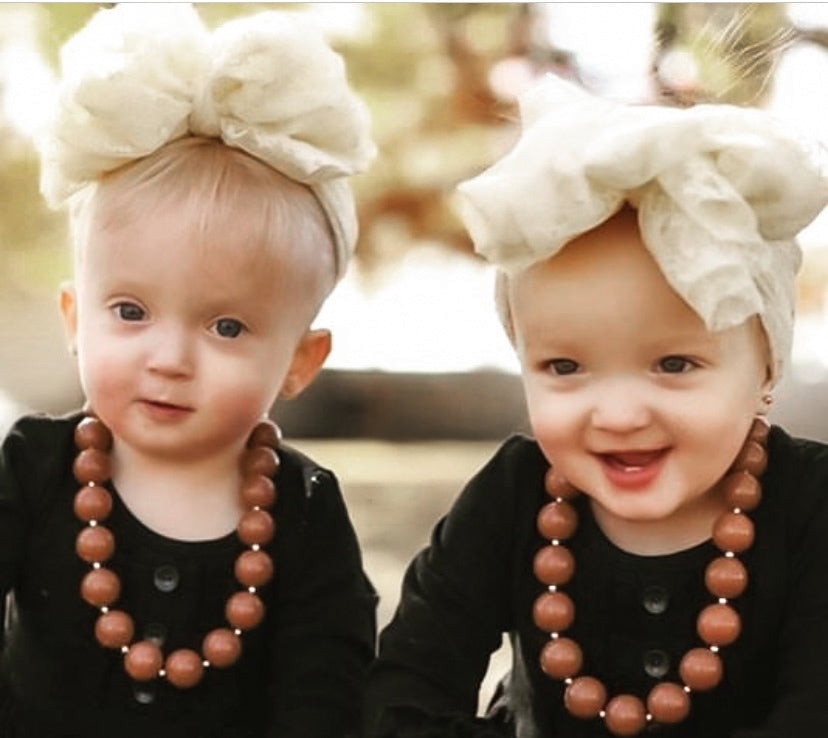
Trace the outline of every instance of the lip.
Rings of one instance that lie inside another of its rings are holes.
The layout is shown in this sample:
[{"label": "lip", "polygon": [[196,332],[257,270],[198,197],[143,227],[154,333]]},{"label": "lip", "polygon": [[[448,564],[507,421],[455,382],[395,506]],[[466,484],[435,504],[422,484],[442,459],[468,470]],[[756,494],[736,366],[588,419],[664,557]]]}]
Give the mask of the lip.
[{"label": "lip", "polygon": [[598,453],[594,454],[599,461],[606,477],[615,487],[627,490],[642,490],[651,484],[661,472],[670,449],[665,448],[646,450],[621,450]]},{"label": "lip", "polygon": [[138,403],[142,410],[152,418],[159,421],[173,421],[181,419],[191,414],[194,410],[192,407],[164,401],[148,399],[139,399]]}]

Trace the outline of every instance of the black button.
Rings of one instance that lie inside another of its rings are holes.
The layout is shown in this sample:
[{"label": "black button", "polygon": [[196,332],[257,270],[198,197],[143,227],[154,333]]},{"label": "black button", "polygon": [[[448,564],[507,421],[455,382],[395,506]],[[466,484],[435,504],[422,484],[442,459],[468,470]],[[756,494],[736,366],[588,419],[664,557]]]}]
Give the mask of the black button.
[{"label": "black button", "polygon": [[643,659],[644,669],[648,676],[658,679],[662,678],[669,672],[670,666],[670,660],[669,656],[665,651],[658,649],[652,649],[645,652]]},{"label": "black button", "polygon": [[153,686],[141,683],[142,684],[136,684],[133,689],[133,694],[134,698],[139,704],[148,705],[154,702],[156,697],[156,693]]},{"label": "black button", "polygon": [[162,646],[165,640],[167,632],[166,626],[160,623],[152,622],[146,625],[144,629],[144,639],[153,642],[158,646]]},{"label": "black button", "polygon": [[668,591],[664,587],[657,585],[651,585],[644,588],[642,602],[643,606],[648,613],[655,615],[663,614],[668,608],[670,596]]},{"label": "black button", "polygon": [[169,593],[175,590],[178,586],[180,579],[178,571],[173,565],[162,565],[157,568],[154,573],[154,585],[160,592]]}]

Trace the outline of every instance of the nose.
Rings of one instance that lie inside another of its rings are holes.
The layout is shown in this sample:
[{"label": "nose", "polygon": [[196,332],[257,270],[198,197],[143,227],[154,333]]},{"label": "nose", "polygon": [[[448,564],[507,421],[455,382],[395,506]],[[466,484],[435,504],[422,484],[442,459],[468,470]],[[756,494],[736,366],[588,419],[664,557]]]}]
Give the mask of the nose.
[{"label": "nose", "polygon": [[186,377],[192,375],[194,364],[194,351],[193,340],[184,326],[172,324],[157,325],[150,338],[150,343],[148,347],[147,368],[151,372],[173,378]]},{"label": "nose", "polygon": [[600,430],[618,434],[634,432],[648,426],[652,421],[652,409],[650,399],[646,390],[633,381],[609,380],[596,387],[590,415],[590,420],[593,427]]}]

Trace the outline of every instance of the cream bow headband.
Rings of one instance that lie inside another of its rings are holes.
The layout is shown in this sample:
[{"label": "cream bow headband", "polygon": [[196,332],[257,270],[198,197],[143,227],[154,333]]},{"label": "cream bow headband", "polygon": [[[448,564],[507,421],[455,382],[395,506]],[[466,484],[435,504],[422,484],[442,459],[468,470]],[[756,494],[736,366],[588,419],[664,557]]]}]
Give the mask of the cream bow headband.
[{"label": "cream bow headband", "polygon": [[342,274],[357,240],[357,221],[352,194],[345,178],[366,168],[376,153],[366,108],[349,89],[342,58],[295,14],[272,11],[231,21],[210,33],[191,5],[171,3],[129,3],[98,12],[61,50],[62,78],[57,105],[41,143],[41,193],[54,208],[99,176],[187,134],[221,138],[226,144],[244,150],[286,176],[310,187],[326,212],[336,239],[338,276]]},{"label": "cream bow headband", "polygon": [[791,349],[795,297],[794,279],[802,257],[794,237],[828,204],[828,177],[808,151],[782,131],[763,111],[710,104],[689,109],[623,105],[594,97],[579,87],[551,75],[520,99],[523,130],[512,151],[479,176],[460,185],[461,215],[479,253],[508,273],[517,271],[557,253],[567,242],[607,220],[628,200],[637,210],[643,240],[672,288],[696,311],[711,331],[724,330],[758,314],[769,338],[775,379],[781,376]]}]

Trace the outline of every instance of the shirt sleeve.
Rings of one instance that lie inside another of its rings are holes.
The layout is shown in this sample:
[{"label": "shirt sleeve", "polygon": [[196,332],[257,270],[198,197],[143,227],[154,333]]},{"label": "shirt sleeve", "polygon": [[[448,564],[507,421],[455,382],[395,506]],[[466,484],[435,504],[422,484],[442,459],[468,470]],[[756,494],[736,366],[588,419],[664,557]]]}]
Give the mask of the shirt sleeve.
[{"label": "shirt sleeve", "polygon": [[[814,451],[796,456],[786,474],[790,520],[787,533],[789,541],[789,558],[787,564],[788,587],[785,596],[784,616],[778,650],[773,702],[767,718],[760,726],[735,731],[732,738],[792,738],[828,735],[828,583],[825,576],[828,571],[828,447],[806,441],[805,448]],[[800,496],[805,504],[796,501]]]},{"label": "shirt sleeve", "polygon": [[517,496],[521,491],[510,470],[524,465],[515,459],[527,445],[513,439],[474,477],[433,532],[430,545],[413,560],[404,577],[401,601],[394,617],[381,636],[378,659],[369,678],[366,708],[366,733],[370,738],[451,736],[481,738],[510,735],[507,727],[476,717],[479,688],[486,671],[490,654],[501,645],[502,633],[510,629],[510,585]]},{"label": "shirt sleeve", "polygon": [[366,672],[375,655],[377,595],[364,573],[357,538],[348,516],[338,483],[333,474],[320,469],[306,470],[302,516],[286,515],[281,522],[283,542],[279,549],[284,561],[279,564],[279,600],[272,657],[270,694],[272,720],[267,733],[270,738],[342,738],[358,734]]}]

